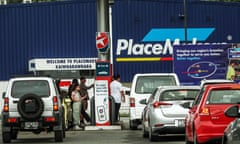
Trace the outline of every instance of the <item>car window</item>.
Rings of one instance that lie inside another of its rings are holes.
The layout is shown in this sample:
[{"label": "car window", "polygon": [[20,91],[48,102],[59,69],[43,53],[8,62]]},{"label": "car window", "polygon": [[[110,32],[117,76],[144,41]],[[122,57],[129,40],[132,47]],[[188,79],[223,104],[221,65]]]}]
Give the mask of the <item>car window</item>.
[{"label": "car window", "polygon": [[147,93],[152,93],[154,89],[160,86],[163,86],[176,85],[176,81],[174,76],[140,76],[137,81],[136,85],[135,92],[140,94]]},{"label": "car window", "polygon": [[181,90],[169,90],[162,93],[159,100],[162,101],[169,101],[184,100],[194,100],[199,91],[200,90],[196,90],[192,89],[192,90],[183,89]]},{"label": "car window", "polygon": [[213,90],[209,93],[208,98],[206,103],[209,104],[236,104],[240,102],[240,90]]},{"label": "car window", "polygon": [[149,98],[147,103],[152,103],[154,101],[156,94],[158,91],[157,87]]},{"label": "car window", "polygon": [[16,81],[14,82],[12,87],[11,96],[15,98],[19,98],[27,94],[34,94],[43,97],[48,97],[50,94],[50,90],[49,86],[48,81],[44,80],[24,80],[20,81]]},{"label": "car window", "polygon": [[205,85],[200,91],[197,96],[193,104],[194,105],[198,105],[200,102],[202,98],[203,94],[205,90]]}]

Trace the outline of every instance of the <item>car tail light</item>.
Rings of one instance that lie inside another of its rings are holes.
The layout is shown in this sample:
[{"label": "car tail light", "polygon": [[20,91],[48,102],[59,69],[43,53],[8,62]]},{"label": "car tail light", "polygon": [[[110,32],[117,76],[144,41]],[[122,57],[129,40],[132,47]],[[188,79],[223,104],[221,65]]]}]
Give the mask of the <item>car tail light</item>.
[{"label": "car tail light", "polygon": [[9,98],[5,97],[7,98],[4,98],[4,105],[3,110],[4,112],[8,112],[9,110]]},{"label": "car tail light", "polygon": [[58,111],[59,107],[58,106],[58,100],[57,96],[54,96],[53,99],[53,109],[54,111]]},{"label": "car tail light", "polygon": [[203,108],[202,108],[200,112],[200,115],[209,115],[209,108],[205,108],[207,107]]},{"label": "car tail light", "polygon": [[135,98],[130,98],[130,107],[135,107]]},{"label": "car tail light", "polygon": [[161,127],[165,125],[163,124],[156,124],[153,126],[157,127]]},{"label": "car tail light", "polygon": [[55,120],[55,118],[53,117],[46,117],[45,120],[47,122],[54,122]]},{"label": "car tail light", "polygon": [[8,118],[7,121],[9,123],[16,123],[17,122],[17,118]]},{"label": "car tail light", "polygon": [[153,103],[153,107],[156,108],[161,107],[159,106],[164,107],[171,107],[173,105],[171,103],[163,102],[159,102],[157,101]]}]

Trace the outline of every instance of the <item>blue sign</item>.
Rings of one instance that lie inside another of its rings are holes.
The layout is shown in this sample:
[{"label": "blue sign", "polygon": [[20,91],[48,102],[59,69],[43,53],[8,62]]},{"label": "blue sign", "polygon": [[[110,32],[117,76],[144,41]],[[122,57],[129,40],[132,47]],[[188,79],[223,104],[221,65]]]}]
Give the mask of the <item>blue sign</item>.
[{"label": "blue sign", "polygon": [[[185,32],[184,28],[153,28],[155,29],[151,29],[143,39],[142,42],[155,42],[164,41],[167,39],[169,39],[173,41],[176,39],[180,39],[180,41],[184,41],[185,39]],[[198,41],[204,41],[212,34],[215,29],[216,28],[188,28],[187,31],[188,35],[187,40],[190,41],[194,38],[197,38]]]},{"label": "blue sign", "polygon": [[96,62],[96,76],[110,76],[110,63],[108,62]]},{"label": "blue sign", "polygon": [[185,85],[192,85],[196,84],[198,85],[202,79],[225,79],[226,77],[226,73],[228,64],[227,49],[231,46],[226,44],[221,45],[215,44],[210,44],[208,45],[184,45],[174,46],[173,57],[174,72],[178,75],[180,82]]},{"label": "blue sign", "polygon": [[228,57],[229,59],[240,58],[240,48],[229,48],[228,51]]}]

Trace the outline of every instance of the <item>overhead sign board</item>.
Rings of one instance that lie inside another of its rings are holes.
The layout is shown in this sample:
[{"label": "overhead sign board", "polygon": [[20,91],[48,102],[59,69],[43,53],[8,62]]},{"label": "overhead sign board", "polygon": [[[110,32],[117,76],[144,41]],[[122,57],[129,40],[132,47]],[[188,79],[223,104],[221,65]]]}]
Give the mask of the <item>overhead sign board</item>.
[{"label": "overhead sign board", "polygon": [[38,59],[35,59],[29,60],[29,71],[33,71],[48,70],[87,70],[92,69],[93,71],[96,67],[96,62],[97,58],[42,58]]}]

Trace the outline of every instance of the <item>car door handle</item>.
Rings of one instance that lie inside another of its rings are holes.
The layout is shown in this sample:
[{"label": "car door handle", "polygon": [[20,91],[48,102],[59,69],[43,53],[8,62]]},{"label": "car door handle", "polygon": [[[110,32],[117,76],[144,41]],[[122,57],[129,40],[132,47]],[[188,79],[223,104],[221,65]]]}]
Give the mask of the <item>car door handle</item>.
[{"label": "car door handle", "polygon": [[13,103],[17,103],[20,102],[16,100],[14,101],[13,102]]}]

